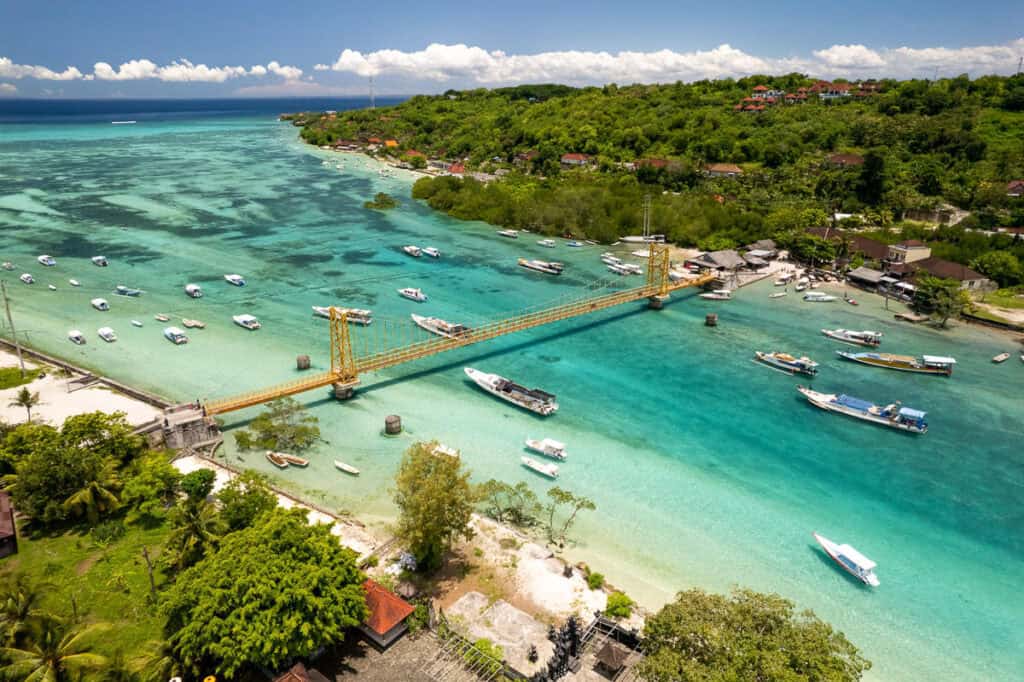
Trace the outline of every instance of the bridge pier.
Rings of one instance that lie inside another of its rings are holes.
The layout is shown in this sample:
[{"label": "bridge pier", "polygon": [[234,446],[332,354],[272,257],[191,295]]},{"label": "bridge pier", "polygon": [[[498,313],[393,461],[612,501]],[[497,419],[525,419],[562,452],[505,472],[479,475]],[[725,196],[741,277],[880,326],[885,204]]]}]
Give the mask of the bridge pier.
[{"label": "bridge pier", "polygon": [[334,383],[332,385],[334,398],[340,401],[344,401],[350,399],[354,396],[355,388],[355,384],[345,383]]},{"label": "bridge pier", "polygon": [[665,302],[668,298],[667,294],[666,296],[653,296],[648,299],[648,308],[655,310],[661,310],[663,307]]}]

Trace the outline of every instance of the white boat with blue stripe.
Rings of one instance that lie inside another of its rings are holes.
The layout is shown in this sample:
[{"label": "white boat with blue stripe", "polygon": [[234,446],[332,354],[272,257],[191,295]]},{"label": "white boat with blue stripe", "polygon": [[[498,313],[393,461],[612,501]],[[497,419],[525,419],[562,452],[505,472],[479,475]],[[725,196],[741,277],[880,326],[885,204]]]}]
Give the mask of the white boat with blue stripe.
[{"label": "white boat with blue stripe", "polygon": [[927,432],[926,412],[903,406],[898,401],[883,407],[855,397],[844,394],[826,394],[798,385],[798,391],[804,395],[812,405],[828,411],[835,412],[883,426],[913,433],[923,434]]}]

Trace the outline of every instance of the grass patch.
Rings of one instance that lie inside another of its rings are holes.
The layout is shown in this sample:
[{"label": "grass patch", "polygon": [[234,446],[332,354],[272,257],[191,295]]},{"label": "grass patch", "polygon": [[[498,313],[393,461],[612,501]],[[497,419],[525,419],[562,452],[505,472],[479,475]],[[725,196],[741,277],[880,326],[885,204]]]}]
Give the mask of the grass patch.
[{"label": "grass patch", "polygon": [[1024,309],[1024,288],[1006,288],[994,292],[988,293],[982,299],[984,303],[999,307],[1011,309]]},{"label": "grass patch", "polygon": [[[38,582],[45,581],[54,586],[44,595],[43,608],[59,615],[73,616],[75,612],[86,622],[104,622],[113,625],[107,636],[97,641],[97,652],[110,656],[120,649],[128,659],[147,653],[146,642],[160,640],[164,619],[158,615],[156,606],[148,603],[149,579],[141,551],[146,545],[154,562],[168,535],[168,527],[164,525],[152,530],[129,525],[125,534],[107,545],[97,543],[91,535],[72,530],[61,535],[34,538],[24,535],[19,538],[19,553],[0,561],[0,580],[5,579],[4,572],[25,573]],[[158,569],[154,574],[159,590],[166,579]]]},{"label": "grass patch", "polygon": [[27,369],[23,379],[19,367],[5,367],[0,369],[0,390],[8,389],[27,384],[35,380],[41,372],[40,368],[32,369]]},{"label": "grass patch", "polygon": [[994,313],[990,310],[982,306],[975,306],[970,312],[970,314],[976,317],[1004,324],[1012,324],[1012,322]]}]

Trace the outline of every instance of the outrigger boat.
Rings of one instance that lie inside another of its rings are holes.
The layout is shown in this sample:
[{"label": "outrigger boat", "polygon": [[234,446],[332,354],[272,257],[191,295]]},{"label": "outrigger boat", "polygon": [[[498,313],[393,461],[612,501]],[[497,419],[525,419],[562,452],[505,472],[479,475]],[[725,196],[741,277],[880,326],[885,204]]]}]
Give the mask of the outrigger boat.
[{"label": "outrigger boat", "polygon": [[872,587],[878,587],[881,583],[872,570],[878,565],[848,544],[838,544],[815,532],[813,537],[829,556],[845,571],[864,583]]},{"label": "outrigger boat", "polygon": [[279,453],[276,453],[272,451],[267,451],[265,454],[266,458],[275,466],[281,469],[285,469],[289,466],[289,462]]},{"label": "outrigger boat", "polygon": [[241,275],[237,274],[226,274],[222,277],[230,284],[241,287],[246,285],[246,280]]},{"label": "outrigger boat", "polygon": [[542,463],[530,457],[524,456],[521,459],[522,465],[540,474],[553,479],[558,477],[559,469],[557,465],[550,463]]},{"label": "outrigger boat", "polygon": [[184,287],[185,294],[190,297],[195,299],[203,297],[203,292],[200,286],[196,284],[190,283]]},{"label": "outrigger boat", "polygon": [[433,258],[440,258],[441,254],[437,248],[430,246],[432,247],[426,247],[422,249],[422,253],[427,255]]},{"label": "outrigger boat", "polygon": [[341,471],[342,471],[351,475],[358,476],[361,472],[355,467],[350,465],[339,460],[334,460],[334,466]]},{"label": "outrigger boat", "polygon": [[414,257],[419,258],[422,254],[422,250],[418,246],[412,245],[407,245],[402,247],[402,250],[407,254]]},{"label": "outrigger boat", "polygon": [[255,316],[248,314],[240,314],[232,317],[233,322],[237,325],[251,331],[257,330],[261,328],[261,324]]},{"label": "outrigger boat", "polygon": [[91,257],[91,262],[95,265],[99,267],[108,267],[108,261],[106,257],[101,255]]},{"label": "outrigger boat", "polygon": [[114,293],[118,295],[130,297],[138,297],[143,293],[142,290],[127,287],[123,285],[117,285],[115,289]]},{"label": "outrigger boat", "polygon": [[521,258],[518,261],[518,265],[525,268],[548,274],[558,275],[562,274],[564,267],[563,263],[554,262],[550,262],[533,259],[529,260]]},{"label": "outrigger boat", "polygon": [[551,458],[564,461],[567,457],[565,449],[565,444],[556,440],[548,438],[541,439],[543,440],[529,439],[524,440],[526,447],[531,450]]},{"label": "outrigger boat", "polygon": [[837,297],[823,292],[814,291],[806,293],[803,297],[804,302],[832,302],[837,300]]},{"label": "outrigger boat", "polygon": [[919,358],[908,356],[873,352],[855,353],[843,351],[836,351],[837,355],[845,359],[867,365],[909,372],[951,376],[956,361],[953,357],[924,355]]},{"label": "outrigger boat", "polygon": [[467,376],[484,390],[493,395],[523,408],[544,416],[550,415],[557,411],[558,407],[556,396],[536,388],[529,389],[498,375],[486,373],[468,367],[463,369]]},{"label": "outrigger boat", "polygon": [[284,460],[287,464],[300,467],[306,467],[309,463],[308,459],[287,453],[277,452],[276,453],[272,453]]},{"label": "outrigger boat", "polygon": [[416,325],[425,330],[434,334],[447,338],[455,338],[466,334],[471,330],[467,326],[460,324],[448,322],[442,319],[411,314],[411,319]]},{"label": "outrigger boat", "polygon": [[913,433],[923,434],[927,432],[926,412],[902,406],[898,401],[882,407],[845,394],[838,395],[821,393],[799,385],[797,390],[806,397],[811,404],[825,410],[842,414],[872,423]]},{"label": "outrigger boat", "polygon": [[880,345],[882,333],[868,330],[860,331],[854,331],[842,329],[821,329],[822,334],[835,340],[850,344],[871,347],[876,347]]},{"label": "outrigger boat", "polygon": [[817,374],[818,363],[804,356],[798,358],[786,353],[778,352],[774,352],[768,353],[759,351],[755,351],[755,358],[759,361],[781,371],[791,374],[801,374],[809,376],[813,376]]},{"label": "outrigger boat", "polygon": [[[347,323],[366,326],[372,323],[372,310],[349,308],[339,308],[339,311],[343,312],[346,316]],[[312,306],[314,316],[330,319],[330,307]]]},{"label": "outrigger boat", "polygon": [[427,296],[418,288],[403,288],[397,290],[400,296],[419,302],[423,302],[427,300]]}]

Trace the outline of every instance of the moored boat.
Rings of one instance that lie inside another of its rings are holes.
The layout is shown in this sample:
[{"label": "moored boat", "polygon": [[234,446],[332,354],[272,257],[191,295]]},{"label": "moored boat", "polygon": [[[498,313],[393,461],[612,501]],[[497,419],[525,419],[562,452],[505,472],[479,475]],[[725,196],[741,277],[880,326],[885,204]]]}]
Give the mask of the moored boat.
[{"label": "moored boat", "polygon": [[430,257],[435,258],[440,258],[441,254],[438,248],[430,246],[422,249],[422,253]]},{"label": "moored boat", "polygon": [[96,255],[98,256],[94,256],[90,259],[93,264],[99,267],[107,267],[109,263],[106,257],[101,255]]},{"label": "moored boat", "polygon": [[397,290],[400,295],[401,296],[414,301],[423,302],[427,300],[427,296],[418,288],[403,288]]},{"label": "moored boat", "polygon": [[856,345],[872,347],[876,347],[880,345],[882,333],[868,330],[857,331],[842,329],[821,329],[822,334],[829,338],[846,343]]},{"label": "moored boat", "polygon": [[859,304],[856,300],[844,293],[844,294],[843,298],[846,303],[854,306],[858,306]]},{"label": "moored boat", "polygon": [[416,325],[425,330],[434,334],[447,338],[453,338],[467,334],[471,328],[461,324],[448,322],[442,319],[411,314],[411,319]]},{"label": "moored boat", "polygon": [[309,460],[292,454],[280,452],[275,452],[274,454],[281,458],[289,465],[304,467],[308,466]]},{"label": "moored boat", "polygon": [[272,463],[275,466],[281,469],[285,469],[289,466],[289,462],[279,453],[268,451],[265,454],[266,459]]},{"label": "moored boat", "polygon": [[56,265],[56,260],[52,256],[43,254],[37,257],[37,261],[42,265],[46,267],[51,267]]},{"label": "moored boat", "polygon": [[114,293],[118,295],[130,297],[138,297],[143,293],[142,290],[127,287],[123,285],[116,285]]},{"label": "moored boat", "polygon": [[200,298],[204,295],[200,285],[192,283],[188,283],[184,288],[186,295],[190,297],[195,299]]},{"label": "moored boat", "polygon": [[804,302],[832,302],[837,300],[836,296],[828,294],[824,292],[814,291],[806,293],[803,297]]},{"label": "moored boat", "polygon": [[698,297],[708,300],[731,300],[731,290],[725,289],[718,289],[710,292],[701,293]]},{"label": "moored boat", "polygon": [[557,478],[559,473],[559,467],[552,463],[546,463],[538,461],[530,457],[524,456],[520,458],[522,465],[540,474],[550,478]]},{"label": "moored boat", "polygon": [[844,394],[837,395],[818,392],[799,385],[797,390],[804,395],[810,403],[819,408],[883,426],[918,434],[927,433],[926,412],[902,406],[898,401],[884,406],[875,405],[867,401]]},{"label": "moored boat", "polygon": [[836,351],[837,355],[845,359],[867,365],[909,372],[951,376],[956,361],[953,357],[924,355],[919,358],[911,356],[872,352],[855,353],[843,351]]},{"label": "moored boat", "polygon": [[49,286],[48,284],[48,290],[52,291],[56,291],[57,289],[58,288],[54,285],[50,284]]},{"label": "moored boat", "polygon": [[787,353],[777,352],[768,353],[759,351],[755,351],[755,357],[758,361],[777,369],[790,374],[800,374],[808,376],[813,376],[817,374],[818,363],[805,356],[799,358]]},{"label": "moored boat", "polygon": [[144,325],[141,321],[133,319],[129,322],[135,327],[140,328]]},{"label": "moored boat", "polygon": [[567,247],[578,248],[582,247],[585,245],[583,243],[576,240],[571,240],[565,243]]},{"label": "moored boat", "polygon": [[77,287],[81,286],[80,282],[76,279],[72,279],[74,278],[68,280],[68,282],[71,286],[76,287]]},{"label": "moored boat", "polygon": [[165,322],[169,321],[170,317],[166,314],[160,313],[154,315],[154,319],[161,322]]},{"label": "moored boat", "polygon": [[540,440],[534,439],[526,439],[525,444],[527,448],[550,458],[561,460],[565,460],[567,456],[564,443],[550,438],[544,438]]},{"label": "moored boat", "polygon": [[69,340],[73,343],[77,345],[86,345],[86,340],[82,332],[76,329],[71,329],[67,335]]},{"label": "moored boat", "polygon": [[115,342],[117,338],[116,334],[112,328],[108,327],[102,327],[97,330],[97,335],[103,340],[109,343]]},{"label": "moored boat", "polygon": [[519,258],[518,265],[524,268],[548,274],[559,275],[562,273],[564,267],[562,263],[544,261],[535,259],[527,259]]},{"label": "moored boat", "polygon": [[[356,324],[364,326],[371,324],[372,320],[372,311],[367,309],[345,308],[338,307],[339,311],[345,314],[347,322],[351,324]],[[324,306],[312,306],[314,316],[330,319],[330,307]]]},{"label": "moored boat", "polygon": [[240,314],[232,317],[233,322],[237,325],[251,331],[257,330],[261,328],[261,324],[257,318],[250,314]]},{"label": "moored boat", "polygon": [[190,329],[194,328],[203,329],[207,326],[205,323],[199,320],[186,318],[182,318],[182,325]]},{"label": "moored boat", "polygon": [[514,239],[518,239],[518,232],[515,230],[511,230],[507,229],[505,230],[501,230],[496,233],[499,235],[508,238]]},{"label": "moored boat", "polygon": [[33,284],[35,281],[33,276],[29,273],[24,273],[19,276],[19,280],[26,284]]},{"label": "moored boat", "polygon": [[609,253],[601,254],[600,260],[607,265],[621,265],[623,261],[619,258]]},{"label": "moored boat", "polygon": [[422,250],[418,246],[412,245],[407,245],[402,247],[402,250],[407,254],[414,257],[419,258],[422,254]]},{"label": "moored boat", "polygon": [[223,276],[226,282],[235,286],[241,287],[246,285],[246,280],[241,275],[237,274],[225,274]]},{"label": "moored boat", "polygon": [[110,308],[108,303],[105,299],[101,298],[95,298],[91,299],[90,303],[92,307],[99,311],[109,311]]},{"label": "moored boat", "polygon": [[621,263],[621,267],[626,270],[630,274],[637,274],[635,275],[643,274],[643,271],[641,267],[635,264],[629,263]]},{"label": "moored boat", "polygon": [[334,466],[338,469],[343,472],[352,475],[357,476],[361,473],[357,468],[339,460],[334,460]]},{"label": "moored boat", "polygon": [[548,248],[552,248],[556,247],[556,242],[552,239],[542,239],[537,242],[537,244]]},{"label": "moored boat", "polygon": [[992,363],[1001,363],[1006,361],[1010,356],[1009,352],[1004,352],[997,355],[992,358]]},{"label": "moored boat", "polygon": [[607,264],[607,269],[612,272],[623,276],[627,276],[633,274],[631,270],[627,268],[621,263],[614,264]]},{"label": "moored boat", "polygon": [[547,416],[557,411],[558,407],[556,396],[539,389],[529,389],[497,374],[491,374],[482,372],[473,368],[468,367],[463,369],[467,376],[484,390],[493,395],[523,408],[542,415]]},{"label": "moored boat", "polygon": [[785,291],[781,292],[776,292],[769,295],[769,298],[780,298],[785,296],[789,293]]},{"label": "moored boat", "polygon": [[3,270],[10,271],[15,269],[15,265],[12,262],[8,261],[4,261],[0,266]]},{"label": "moored boat", "polygon": [[774,281],[773,284],[775,286],[785,286],[789,284],[793,280],[794,276],[792,273],[786,273]]},{"label": "moored boat", "polygon": [[880,581],[872,570],[877,566],[875,562],[865,556],[848,544],[838,544],[815,532],[811,534],[828,555],[844,570],[865,584],[874,587],[880,586]]},{"label": "moored boat", "polygon": [[179,328],[175,327],[168,327],[163,330],[163,336],[176,345],[182,345],[188,343],[189,339],[185,332]]}]

